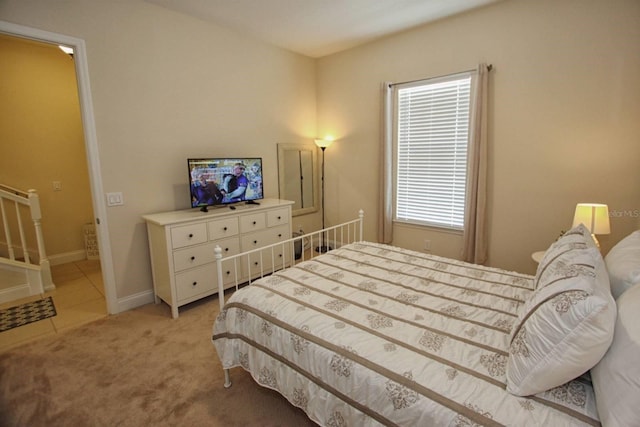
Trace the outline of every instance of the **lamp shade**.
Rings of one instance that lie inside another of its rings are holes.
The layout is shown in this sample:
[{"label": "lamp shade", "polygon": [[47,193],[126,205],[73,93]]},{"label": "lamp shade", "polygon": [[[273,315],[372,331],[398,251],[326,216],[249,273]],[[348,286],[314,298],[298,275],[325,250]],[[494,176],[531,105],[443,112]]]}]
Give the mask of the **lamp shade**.
[{"label": "lamp shade", "polygon": [[597,235],[601,235],[610,234],[610,225],[608,207],[606,204],[585,203],[579,203],[576,207],[573,223],[573,227],[577,226],[582,223],[589,229],[592,234]]},{"label": "lamp shade", "polygon": [[334,141],[331,139],[315,139],[315,143],[318,147],[322,148],[326,148],[330,146]]}]

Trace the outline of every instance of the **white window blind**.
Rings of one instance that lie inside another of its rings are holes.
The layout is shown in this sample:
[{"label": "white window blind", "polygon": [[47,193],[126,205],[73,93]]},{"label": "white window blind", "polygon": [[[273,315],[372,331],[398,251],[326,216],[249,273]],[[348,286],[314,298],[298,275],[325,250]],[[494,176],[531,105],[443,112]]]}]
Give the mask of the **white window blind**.
[{"label": "white window blind", "polygon": [[470,100],[471,74],[465,73],[438,79],[426,80],[398,86],[396,92],[397,119],[396,196],[396,220],[456,229],[462,229],[464,224],[465,196]]}]

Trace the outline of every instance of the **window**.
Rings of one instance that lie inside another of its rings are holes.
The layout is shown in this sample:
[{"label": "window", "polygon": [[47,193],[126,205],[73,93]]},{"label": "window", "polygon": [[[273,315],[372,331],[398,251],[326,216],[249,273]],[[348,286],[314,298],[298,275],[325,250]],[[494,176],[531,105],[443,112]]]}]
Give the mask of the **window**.
[{"label": "window", "polygon": [[461,230],[464,224],[465,192],[467,169],[467,154],[469,127],[471,72],[446,77],[396,85],[396,117],[395,152],[395,220]]}]

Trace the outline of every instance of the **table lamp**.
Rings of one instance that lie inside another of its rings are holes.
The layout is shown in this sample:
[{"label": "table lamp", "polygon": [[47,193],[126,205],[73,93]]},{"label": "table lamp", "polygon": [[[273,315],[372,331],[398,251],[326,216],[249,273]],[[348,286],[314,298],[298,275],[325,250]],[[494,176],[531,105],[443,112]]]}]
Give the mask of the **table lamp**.
[{"label": "table lamp", "polygon": [[576,207],[573,223],[573,227],[575,227],[582,223],[588,228],[597,247],[600,248],[596,235],[602,234],[603,235],[610,234],[610,225],[608,207],[606,204],[589,203],[579,203]]}]

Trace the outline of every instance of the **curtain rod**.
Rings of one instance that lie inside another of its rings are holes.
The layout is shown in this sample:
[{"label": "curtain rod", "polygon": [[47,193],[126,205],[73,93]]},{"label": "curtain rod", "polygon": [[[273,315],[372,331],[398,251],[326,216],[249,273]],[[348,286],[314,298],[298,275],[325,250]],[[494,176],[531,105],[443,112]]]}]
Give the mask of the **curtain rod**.
[{"label": "curtain rod", "polygon": [[[390,82],[389,87],[393,87],[393,86],[413,83],[426,80],[431,79],[446,77],[458,74],[474,72],[478,70],[476,69],[471,69],[469,70],[468,70],[437,76],[419,79],[403,82],[391,83]],[[493,65],[488,63],[487,68],[489,72],[493,70]]]}]

